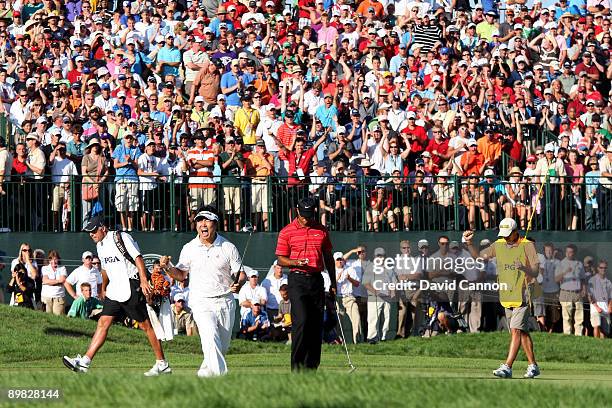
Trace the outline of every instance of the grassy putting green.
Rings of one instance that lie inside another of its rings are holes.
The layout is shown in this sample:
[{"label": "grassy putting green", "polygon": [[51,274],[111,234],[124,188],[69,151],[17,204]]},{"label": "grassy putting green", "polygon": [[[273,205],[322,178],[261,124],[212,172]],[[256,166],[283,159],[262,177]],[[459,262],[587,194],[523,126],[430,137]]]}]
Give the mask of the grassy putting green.
[{"label": "grassy putting green", "polygon": [[[0,388],[61,388],[63,395],[61,401],[51,406],[86,407],[140,407],[150,403],[160,407],[209,406],[238,407],[292,407],[449,406],[565,406],[608,406],[612,389],[612,343],[606,340],[534,334],[535,349],[543,375],[534,381],[521,379],[527,364],[521,355],[514,367],[515,380],[495,379],[490,373],[505,358],[508,336],[505,332],[474,335],[440,336],[430,339],[412,339],[371,345],[362,344],[349,347],[357,370],[350,376],[343,350],[340,346],[325,346],[320,371],[312,375],[291,375],[289,371],[289,347],[282,344],[268,344],[233,341],[228,358],[230,374],[222,378],[202,380],[194,375],[202,359],[198,338],[181,337],[164,346],[175,374],[158,378],[146,378],[142,375],[154,362],[143,332],[113,326],[107,342],[96,358],[88,375],[79,375],[63,368],[61,355],[84,353],[95,327],[93,323],[0,306]],[[3,395],[0,406],[11,405]]]}]

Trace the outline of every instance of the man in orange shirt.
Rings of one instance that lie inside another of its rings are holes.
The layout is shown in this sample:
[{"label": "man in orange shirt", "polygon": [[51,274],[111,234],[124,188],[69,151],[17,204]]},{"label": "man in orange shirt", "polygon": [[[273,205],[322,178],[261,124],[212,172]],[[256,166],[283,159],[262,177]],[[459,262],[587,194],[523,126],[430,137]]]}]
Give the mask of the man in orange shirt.
[{"label": "man in orange shirt", "polygon": [[494,128],[489,126],[485,129],[484,136],[479,139],[477,143],[478,148],[478,152],[484,156],[484,162],[486,166],[493,166],[499,159],[501,155],[502,148],[502,144],[498,138],[494,136]]},{"label": "man in orange shirt", "polygon": [[266,146],[264,141],[260,139],[256,141],[255,152],[248,157],[247,162],[247,169],[248,175],[252,177],[251,205],[251,209],[255,216],[254,225],[256,229],[260,220],[263,222],[263,229],[265,232],[268,228],[268,212],[272,210],[268,208],[269,200],[268,178],[274,174],[274,159],[272,155],[266,151]]},{"label": "man in orange shirt", "polygon": [[477,150],[478,144],[475,139],[469,139],[467,143],[468,151],[463,154],[460,161],[461,168],[463,176],[469,176],[473,174],[481,175],[483,170],[485,166],[485,160],[483,155]]},{"label": "man in orange shirt", "polygon": [[357,9],[357,13],[361,16],[372,18],[381,19],[384,14],[384,7],[382,3],[377,0],[363,0]]}]

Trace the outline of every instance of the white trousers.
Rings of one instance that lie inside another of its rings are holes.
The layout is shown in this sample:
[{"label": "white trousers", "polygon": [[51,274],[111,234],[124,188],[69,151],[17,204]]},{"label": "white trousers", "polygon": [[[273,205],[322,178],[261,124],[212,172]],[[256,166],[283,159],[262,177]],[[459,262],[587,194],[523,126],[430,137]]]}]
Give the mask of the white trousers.
[{"label": "white trousers", "polygon": [[[376,296],[372,296],[368,297],[367,314],[368,327],[367,340],[380,340],[384,341],[389,339],[390,314],[391,304],[380,297]],[[379,327],[381,316],[383,320],[381,329],[379,332]]]},{"label": "white trousers", "polygon": [[208,298],[190,299],[190,304],[200,337],[204,360],[200,369],[208,369],[213,376],[217,376],[226,374],[228,370],[224,356],[229,347],[233,328],[235,312],[235,304],[232,294],[226,296],[215,298]]}]

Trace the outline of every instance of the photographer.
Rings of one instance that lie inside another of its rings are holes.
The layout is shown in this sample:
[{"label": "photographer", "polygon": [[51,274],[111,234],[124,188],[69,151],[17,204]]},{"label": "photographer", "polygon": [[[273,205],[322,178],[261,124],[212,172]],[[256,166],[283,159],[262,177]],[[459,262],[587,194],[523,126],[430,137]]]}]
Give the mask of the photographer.
[{"label": "photographer", "polygon": [[7,292],[13,295],[14,306],[34,309],[33,301],[35,282],[27,275],[25,266],[19,262],[13,269],[11,279],[7,285]]},{"label": "photographer", "polygon": [[[241,200],[240,177],[245,162],[242,153],[236,147],[236,142],[232,137],[225,140],[225,151],[219,155],[219,162],[221,166],[222,181],[224,198],[224,207],[225,213],[233,215],[236,231],[239,231],[240,227]],[[227,217],[225,222],[225,231],[232,231]]]}]

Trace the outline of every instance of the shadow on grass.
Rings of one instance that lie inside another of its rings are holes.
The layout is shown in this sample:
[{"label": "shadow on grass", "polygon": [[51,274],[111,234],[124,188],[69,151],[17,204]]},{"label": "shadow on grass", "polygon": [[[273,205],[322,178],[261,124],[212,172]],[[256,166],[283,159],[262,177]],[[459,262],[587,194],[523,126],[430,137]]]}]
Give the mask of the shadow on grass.
[{"label": "shadow on grass", "polygon": [[80,331],[61,328],[55,328],[45,328],[44,333],[48,335],[52,335],[68,337],[79,338],[83,337],[90,338],[92,333]]}]

